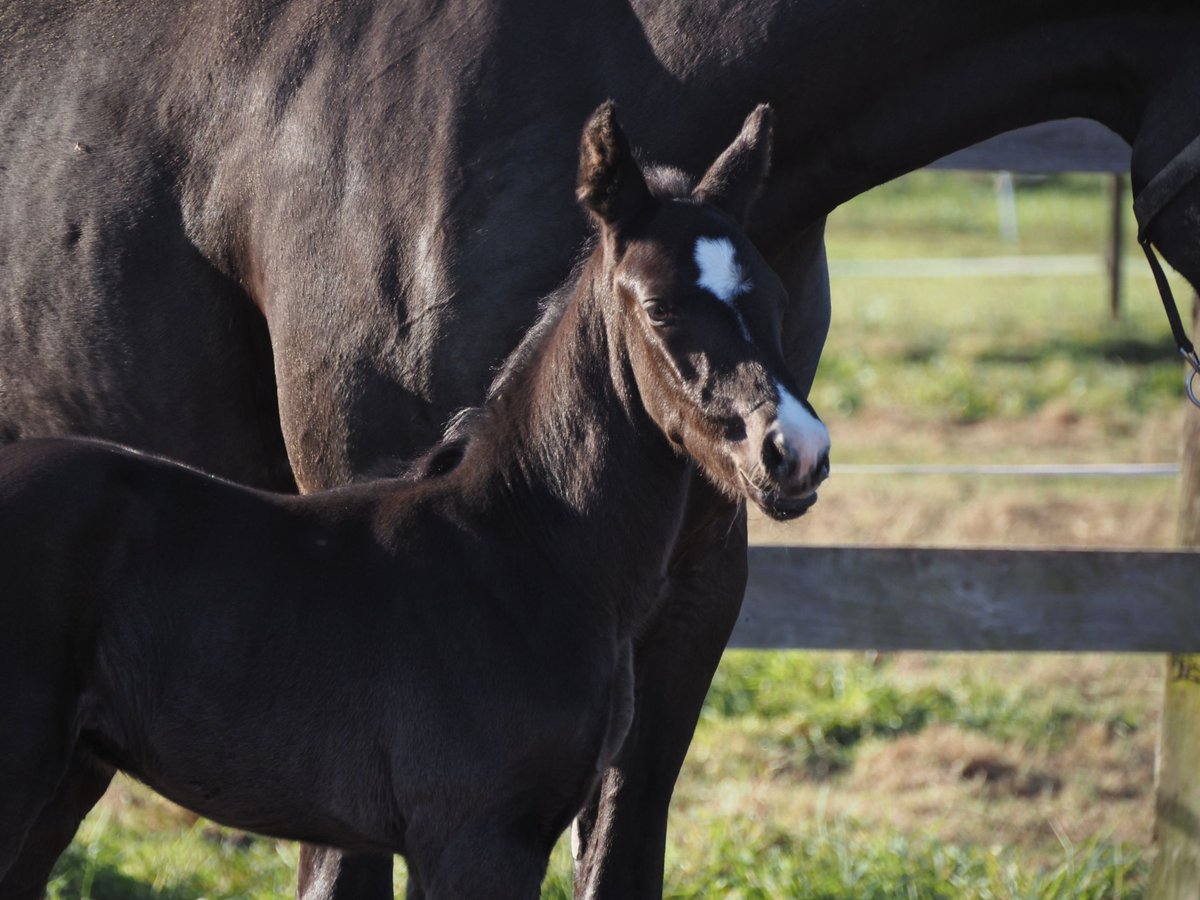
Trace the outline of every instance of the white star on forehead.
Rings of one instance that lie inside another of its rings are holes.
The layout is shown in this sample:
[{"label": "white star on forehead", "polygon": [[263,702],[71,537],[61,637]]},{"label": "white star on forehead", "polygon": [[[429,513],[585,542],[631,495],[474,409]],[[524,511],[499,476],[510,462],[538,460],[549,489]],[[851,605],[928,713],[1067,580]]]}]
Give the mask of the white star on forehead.
[{"label": "white star on forehead", "polygon": [[749,332],[741,313],[734,303],[735,297],[749,291],[752,286],[736,258],[736,253],[731,241],[727,237],[714,238],[702,237],[696,240],[694,258],[700,273],[697,284],[710,292],[736,312],[743,335],[751,341]]},{"label": "white star on forehead", "polygon": [[736,253],[731,241],[726,237],[716,238],[701,237],[696,242],[694,257],[700,272],[698,284],[712,293],[724,302],[730,303],[734,297],[749,290],[751,286],[736,258]]}]

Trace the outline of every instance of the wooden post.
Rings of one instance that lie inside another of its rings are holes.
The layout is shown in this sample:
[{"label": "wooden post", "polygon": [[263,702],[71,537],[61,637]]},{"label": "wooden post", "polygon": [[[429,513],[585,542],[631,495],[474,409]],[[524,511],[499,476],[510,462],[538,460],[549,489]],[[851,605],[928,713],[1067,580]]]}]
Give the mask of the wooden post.
[{"label": "wooden post", "polygon": [[1123,223],[1126,203],[1125,198],[1125,176],[1120,172],[1112,174],[1110,197],[1111,204],[1110,215],[1110,238],[1107,256],[1110,281],[1110,316],[1115,321],[1120,317],[1122,265]]},{"label": "wooden post", "polygon": [[[1160,734],[1156,784],[1155,837],[1157,852],[1152,875],[1149,896],[1155,900],[1197,900],[1200,896],[1200,654],[1168,656],[1163,719]],[[1188,402],[1184,432],[1178,538],[1181,545],[1187,547],[1200,546],[1200,411]],[[1193,334],[1200,319],[1199,298],[1193,305]],[[1194,587],[1193,598],[1200,604],[1199,584]]]}]

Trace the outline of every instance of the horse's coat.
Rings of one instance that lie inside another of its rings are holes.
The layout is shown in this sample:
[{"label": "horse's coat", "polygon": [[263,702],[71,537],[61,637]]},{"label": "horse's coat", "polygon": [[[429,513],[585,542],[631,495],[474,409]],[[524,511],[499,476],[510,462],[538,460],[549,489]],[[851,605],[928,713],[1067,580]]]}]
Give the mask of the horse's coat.
[{"label": "horse's coat", "polygon": [[[157,458],[83,441],[23,441],[0,450],[0,619],[0,734],[0,896],[12,900],[40,898],[51,865],[116,768],[201,814],[237,827],[344,848],[405,853],[414,896],[536,898],[554,840],[589,797],[621,748],[634,714],[633,645],[658,603],[696,470],[729,496],[749,497],[778,519],[802,513],[827,470],[828,436],[822,431],[777,443],[778,420],[786,413],[776,385],[787,377],[772,316],[755,316],[757,341],[748,342],[694,282],[692,253],[697,232],[723,234],[760,286],[741,295],[746,309],[769,313],[782,289],[725,209],[725,201],[765,175],[742,157],[766,157],[771,120],[765,107],[750,114],[735,152],[713,164],[728,193],[675,195],[645,180],[607,103],[584,130],[579,178],[583,203],[599,223],[600,237],[569,290],[558,297],[498,377],[483,408],[467,411],[432,457],[455,451],[426,478],[381,480],[299,497],[260,493]],[[659,322],[648,309],[669,302],[672,320]]]}]

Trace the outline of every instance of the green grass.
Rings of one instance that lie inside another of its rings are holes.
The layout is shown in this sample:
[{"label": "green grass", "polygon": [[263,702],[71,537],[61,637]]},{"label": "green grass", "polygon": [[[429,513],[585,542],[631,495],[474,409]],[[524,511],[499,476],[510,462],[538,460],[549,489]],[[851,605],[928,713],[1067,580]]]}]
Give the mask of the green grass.
[{"label": "green grass", "polygon": [[[701,716],[706,727],[697,738],[720,748],[723,734],[731,729],[758,736],[759,744],[748,765],[761,765],[764,757],[777,765],[802,765],[816,778],[849,768],[859,745],[870,739],[886,739],[917,731],[935,723],[954,725],[1030,746],[1058,747],[1077,727],[1090,721],[1128,730],[1145,725],[1144,710],[1107,705],[1081,706],[1073,692],[1023,682],[1003,683],[982,671],[958,675],[947,684],[906,683],[865,654],[728,651],[714,679]],[[737,775],[737,758],[716,753],[723,774]]]},{"label": "green grass", "polygon": [[[1147,266],[1132,258],[1125,274],[1122,319],[1112,323],[1106,314],[1107,276],[894,279],[835,278],[833,285],[833,323],[812,397],[818,410],[844,417],[899,405],[913,416],[960,422],[1029,416],[1054,401],[1081,415],[1128,419],[1172,405],[1179,397],[1181,367]],[[1021,241],[1012,246],[999,239],[996,228],[996,205],[990,177],[921,172],[884,186],[846,205],[831,217],[827,241],[830,258],[968,257],[1034,253],[1104,254],[1108,231],[1107,179],[1099,176],[1064,176],[1017,189]],[[1127,222],[1123,252],[1137,254],[1131,223]],[[1173,278],[1177,296],[1187,299],[1191,292],[1181,279]]]},{"label": "green grass", "polygon": [[[1109,181],[1108,176],[1074,174],[1041,179],[1019,179],[1016,188],[1018,239],[1014,245],[1000,239],[998,210],[993,176],[985,173],[953,173],[922,171],[892,181],[842,206],[831,216],[827,239],[828,254],[835,258],[877,259],[1034,254],[1103,254],[1108,247]],[[1136,253],[1134,218],[1129,210],[1124,221],[1125,252]]]},{"label": "green grass", "polygon": [[275,897],[294,892],[296,852],[290,845],[216,827],[200,819],[191,824],[159,821],[152,828],[144,817],[101,806],[86,820],[69,851],[60,860],[47,892],[50,900],[76,900],[81,897],[96,900],[196,900],[203,897]]},{"label": "green grass", "polygon": [[1180,396],[1182,368],[1149,280],[1139,279],[1128,293],[1126,317],[1116,324],[1108,321],[1102,305],[1103,289],[1083,278],[995,278],[974,282],[917,279],[882,283],[851,279],[836,280],[833,322],[812,395],[813,404],[824,413],[847,417],[900,406],[916,418],[966,422],[1032,415],[1054,401],[1076,413],[1104,420],[1130,418],[1171,407]]},{"label": "green grass", "polygon": [[1062,862],[1049,870],[1031,873],[1023,867],[1020,853],[989,848],[967,847],[894,835],[878,835],[844,823],[798,835],[789,831],[753,826],[733,835],[721,821],[712,822],[705,865],[687,874],[686,887],[669,887],[664,895],[673,898],[727,897],[760,900],[789,897],[819,900],[895,900],[899,898],[1066,898],[1139,897],[1138,888],[1124,889],[1140,879],[1139,860],[1126,850],[1098,844],[1072,849]]},{"label": "green grass", "polygon": [[[1114,897],[1139,898],[1145,869],[1136,851],[1098,841],[1064,848],[1062,860],[1048,868],[1028,867],[1019,851],[1007,848],[949,844],[934,840],[878,833],[849,821],[821,823],[802,831],[746,820],[731,823],[720,815],[703,815],[685,824],[683,841],[674,843],[668,852],[666,898],[685,900],[716,897],[773,900],[786,897],[807,900],[894,900],[898,898],[1023,898],[1053,900]],[[61,860],[49,893],[50,900],[197,900],[226,897],[262,900],[289,895],[294,889],[295,849],[262,839],[228,838],[229,832],[200,824],[180,834],[152,836],[108,821],[88,822],[79,841]],[[571,898],[569,849],[563,841],[556,849],[541,895],[546,900]],[[403,876],[395,884],[403,892]]]},{"label": "green grass", "polygon": [[[699,847],[690,847],[684,862],[679,851],[668,854],[668,882],[663,895],[670,900],[697,900],[720,897],[735,900],[777,900],[782,897],[809,900],[960,900],[964,898],[1028,898],[1032,900],[1081,900],[1085,898],[1140,897],[1141,864],[1136,855],[1122,848],[1096,844],[1070,848],[1056,867],[1030,873],[1018,852],[996,848],[968,847],[895,835],[881,835],[844,822],[800,832],[745,822],[735,829],[716,817],[697,827]],[[542,897],[565,900],[571,895],[557,865]]]},{"label": "green grass", "polygon": [[[1138,898],[1145,884],[1150,772],[1159,671],[1142,659],[1120,657],[902,656],[740,652],[727,654],[709,694],[672,810],[666,896],[672,898],[1056,898]],[[1094,461],[1157,458],[1169,452],[1172,436],[1158,433],[1181,403],[1180,368],[1149,276],[1130,266],[1122,321],[1109,322],[1103,277],[952,279],[834,279],[833,327],[811,399],[830,423],[840,461]],[[1107,239],[1107,179],[1075,175],[1018,185],[1019,240],[1014,246],[999,240],[991,177],[916,173],[852,202],[832,216],[827,239],[831,258],[963,257],[1024,253],[1101,254]],[[89,818],[54,873],[52,900],[123,900],[278,897],[294,891],[296,846],[220,829],[181,813],[124,781]],[[927,505],[922,537],[944,518],[953,528],[938,539],[962,540],[948,512],[976,503],[987,514],[1016,516],[1003,487],[928,482],[882,494],[852,486],[842,509],[873,510],[877,520],[854,521],[854,540],[877,540],[891,520]],[[1135,507],[1154,492],[1143,487],[1088,482],[1022,489],[1092,518],[1110,508],[1123,538]],[[556,849],[542,896],[570,897],[570,851],[564,838]],[[800,527],[806,539],[823,529],[819,507]]]}]

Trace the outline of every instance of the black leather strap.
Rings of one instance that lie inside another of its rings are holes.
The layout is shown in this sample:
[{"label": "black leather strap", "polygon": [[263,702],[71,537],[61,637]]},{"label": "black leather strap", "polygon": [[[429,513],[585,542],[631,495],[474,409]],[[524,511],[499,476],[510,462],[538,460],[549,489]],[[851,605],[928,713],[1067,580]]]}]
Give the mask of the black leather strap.
[{"label": "black leather strap", "polygon": [[1149,228],[1162,209],[1188,184],[1200,175],[1200,135],[1186,146],[1158,173],[1150,180],[1134,199],[1134,213],[1139,226],[1138,239],[1144,244],[1149,241]]},{"label": "black leather strap", "polygon": [[1134,199],[1134,211],[1138,226],[1138,238],[1153,273],[1174,338],[1181,354],[1192,368],[1187,384],[1189,399],[1199,407],[1200,401],[1194,389],[1194,380],[1200,372],[1200,360],[1184,326],[1164,271],[1153,249],[1150,228],[1158,214],[1191,182],[1200,176],[1200,135],[1187,145],[1157,174],[1145,186]]},{"label": "black leather strap", "polygon": [[1166,276],[1149,241],[1140,241],[1153,273],[1173,335],[1182,355],[1190,361],[1196,360],[1196,351],[1185,330]]}]

